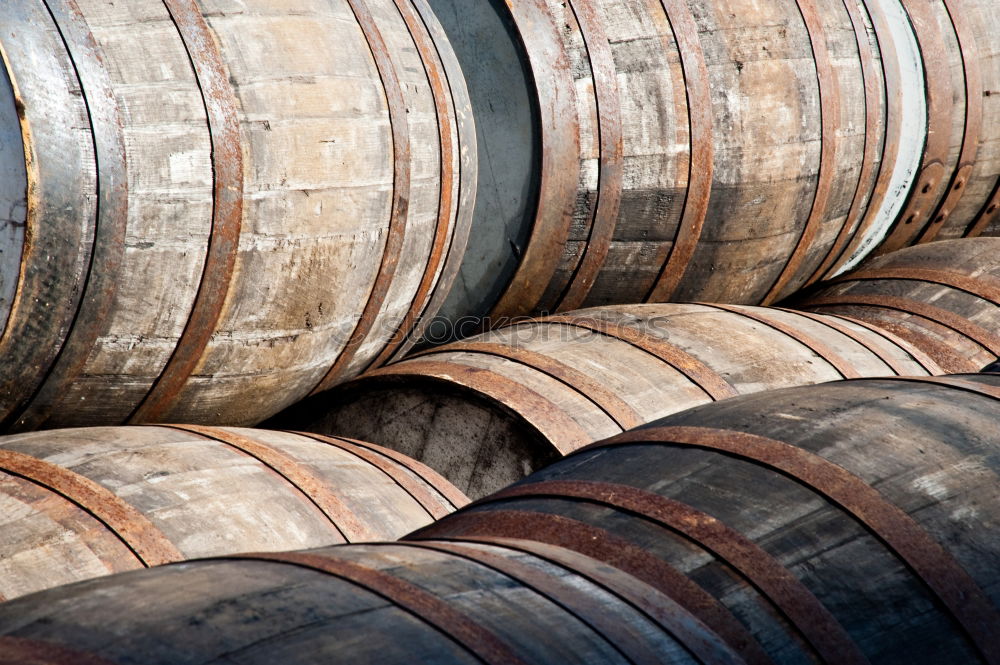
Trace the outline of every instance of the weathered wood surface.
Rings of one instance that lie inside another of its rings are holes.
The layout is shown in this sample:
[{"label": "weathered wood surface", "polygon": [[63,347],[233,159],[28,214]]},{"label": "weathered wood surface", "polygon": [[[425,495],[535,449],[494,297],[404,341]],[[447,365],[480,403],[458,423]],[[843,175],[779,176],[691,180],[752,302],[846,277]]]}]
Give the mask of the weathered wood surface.
[{"label": "weathered wood surface", "polygon": [[[499,201],[476,212],[477,235],[492,238],[493,253],[477,255],[445,314],[484,314],[490,304],[481,300],[505,288],[491,313],[499,317],[625,302],[688,300],[758,304],[773,301],[868,254],[889,231],[913,187],[927,131],[923,68],[918,41],[900,0],[869,3],[822,0],[593,0],[467,3],[460,0],[430,0],[439,14],[487,14],[489,19],[445,22],[454,42],[472,45],[457,52],[466,59],[476,109],[533,100],[537,126],[531,136],[502,126],[480,135],[484,174],[494,153],[503,157],[480,182],[485,196]],[[514,36],[497,29],[488,41],[474,38],[485,22],[513,25]],[[535,220],[526,245],[519,235],[524,215]],[[476,65],[485,58],[505,63],[501,71]],[[986,158],[978,168],[997,174],[997,167]],[[499,192],[506,186],[515,190],[501,206]],[[505,268],[513,259],[520,263],[513,278]],[[513,169],[528,162],[537,170]]]},{"label": "weathered wood surface", "polygon": [[[899,663],[1000,663],[1000,477],[1000,375],[970,375],[937,378],[863,379],[742,396],[679,413],[579,452],[514,486],[411,535],[405,540],[514,538],[570,548],[656,584],[721,634],[735,618],[731,644],[750,662]],[[671,569],[694,588],[670,580]]]},{"label": "weathered wood surface", "polygon": [[989,0],[935,0],[931,2],[904,0],[917,36],[925,70],[928,102],[928,123],[918,181],[896,227],[878,252],[885,253],[912,243],[969,236],[1000,234],[998,226],[1000,203],[1000,21],[995,4]]},{"label": "weathered wood surface", "polygon": [[272,431],[188,426],[65,429],[0,437],[0,598],[9,598],[79,580],[180,560],[248,551],[276,551],[366,540],[391,540],[444,515],[467,502],[460,492],[426,466],[379,447],[347,440]]},{"label": "weathered wood surface", "polygon": [[77,659],[41,661],[51,665],[90,663],[83,656],[102,659],[95,662],[185,665],[199,663],[286,663],[293,665],[332,663],[501,663],[508,665],[586,663],[614,665],[695,664],[737,665],[743,661],[705,625],[658,590],[622,572],[564,548],[535,548],[533,543],[431,543],[353,545],[308,552],[236,557],[227,561],[203,561],[107,578],[30,596],[0,605],[0,663],[23,663],[50,651],[67,650]]},{"label": "weathered wood surface", "polygon": [[968,238],[936,242],[903,249],[870,261],[856,271],[840,276],[830,284],[802,296],[794,306],[820,313],[843,315],[892,333],[924,352],[948,372],[975,372],[1000,357],[1000,238]]},{"label": "weathered wood surface", "polygon": [[83,424],[167,421],[254,424],[314,390],[388,359],[422,328],[419,316],[434,313],[457,272],[471,223],[476,169],[474,124],[463,79],[443,32],[423,0],[129,0],[27,0],[0,4],[3,70],[0,87],[0,353],[0,428],[11,430]]},{"label": "weathered wood surface", "polygon": [[13,662],[116,664],[410,662],[539,664],[588,663],[815,663],[908,665],[999,662],[1000,498],[996,491],[1000,443],[994,423],[1000,415],[1000,375],[847,380],[740,397],[693,409],[596,444],[536,475],[410,535],[397,544],[351,545],[301,552],[244,555],[161,567],[49,590],[0,605],[0,652]]},{"label": "weathered wood surface", "polygon": [[278,415],[272,423],[289,428],[340,434],[377,442],[426,462],[474,498],[494,491],[578,447],[684,409],[739,394],[861,376],[912,375],[943,373],[935,363],[897,338],[841,317],[809,315],[776,308],[690,304],[650,304],[590,309],[529,321],[433,349],[367,374],[328,393],[316,396]]}]

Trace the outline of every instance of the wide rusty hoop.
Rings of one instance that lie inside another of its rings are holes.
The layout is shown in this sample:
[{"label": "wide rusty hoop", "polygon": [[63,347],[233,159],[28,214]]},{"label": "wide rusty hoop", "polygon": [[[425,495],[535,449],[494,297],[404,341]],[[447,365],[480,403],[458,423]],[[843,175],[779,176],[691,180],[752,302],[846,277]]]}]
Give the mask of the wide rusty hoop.
[{"label": "wide rusty hoop", "polygon": [[631,635],[587,593],[562,581],[557,577],[511,558],[465,544],[450,542],[419,541],[415,542],[400,543],[401,546],[437,552],[460,558],[492,570],[510,579],[540,595],[589,628],[624,659],[632,663],[646,663],[653,665],[658,662],[656,656],[644,642],[633,640]]},{"label": "wide rusty hoop", "polygon": [[828,362],[844,379],[858,378],[862,375],[844,358],[830,346],[818,340],[799,329],[785,324],[773,317],[766,314],[766,310],[753,309],[746,307],[698,303],[704,306],[733,313],[756,321],[785,335],[803,345],[818,356]]},{"label": "wide rusty hoop", "polygon": [[390,219],[381,261],[376,278],[362,312],[346,344],[326,374],[312,390],[311,395],[328,389],[340,381],[374,325],[387,296],[397,268],[404,239],[410,199],[411,175],[410,155],[411,147],[406,104],[398,74],[385,41],[365,0],[347,0],[363,33],[376,66],[387,102],[393,147],[393,192]]},{"label": "wide rusty hoop", "polygon": [[631,407],[614,393],[584,373],[547,355],[510,345],[490,342],[455,342],[442,349],[434,349],[409,356],[414,358],[431,356],[442,351],[480,354],[503,358],[530,368],[558,381],[591,402],[611,419],[624,431],[645,423],[642,417]]},{"label": "wide rusty hoop", "polygon": [[577,452],[621,445],[645,444],[695,447],[735,457],[779,472],[824,497],[858,521],[916,575],[939,600],[986,662],[995,665],[1000,663],[1000,634],[995,629],[1000,623],[1000,614],[976,582],[943,546],[934,539],[909,515],[887,500],[875,489],[846,469],[804,449],[773,439],[750,433],[712,428],[664,426],[628,432]]},{"label": "wide rusty hoop", "polygon": [[[468,535],[454,542],[470,542],[490,545],[524,553],[561,567],[588,580],[613,594],[645,615],[676,640],[701,663],[708,665],[734,665],[746,662],[724,641],[706,625],[671,597],[620,569],[605,565],[599,561],[574,550],[528,539]],[[434,543],[440,541],[419,541],[423,543]]]},{"label": "wide rusty hoop", "polygon": [[[450,482],[430,467],[410,457],[391,449],[361,441],[342,437],[334,437],[340,441],[349,442],[359,448],[363,448],[390,458],[402,467],[406,468],[437,491],[456,509],[463,507],[469,503],[469,499]],[[321,435],[293,432],[305,436],[318,436],[325,438]]]},{"label": "wide rusty hoop", "polygon": [[[881,328],[865,321],[836,313],[826,313],[821,316],[833,319],[843,320],[867,329],[876,334],[885,338],[906,352],[913,360],[919,364],[931,375],[947,373],[921,349],[906,341],[886,328]],[[805,312],[798,312],[804,315]]]},{"label": "wide rusty hoop", "polygon": [[448,85],[448,77],[433,39],[428,33],[424,22],[414,9],[410,0],[394,0],[397,9],[405,23],[419,54],[425,76],[432,91],[438,128],[439,146],[439,167],[440,179],[437,220],[431,250],[417,289],[406,312],[383,349],[366,367],[381,366],[408,342],[409,337],[416,334],[415,328],[420,316],[428,304],[431,290],[446,258],[446,248],[452,237],[456,212],[453,208],[454,187],[457,174],[454,167],[455,141],[453,136],[452,99]]},{"label": "wide rusty hoop", "polygon": [[882,106],[885,88],[884,80],[876,74],[882,70],[874,66],[875,54],[859,4],[848,0],[844,0],[843,4],[849,16],[854,29],[864,87],[864,96],[866,113],[864,146],[861,169],[854,197],[844,223],[822,262],[805,283],[810,284],[823,279],[829,272],[848,244],[858,232],[865,217],[873,206],[877,208],[881,201],[875,198],[878,181],[874,166],[881,161],[879,146],[884,152],[887,118],[878,110],[888,108]]},{"label": "wide rusty hoop", "polygon": [[[474,115],[472,111],[470,95],[457,57],[450,47],[440,49],[439,44],[449,44],[448,37],[425,0],[411,0],[420,16],[425,28],[430,34],[436,53],[445,70],[451,107],[454,111],[458,138],[459,168],[456,186],[459,195],[453,231],[445,260],[430,299],[414,326],[410,338],[397,348],[392,361],[400,360],[425,333],[433,319],[426,318],[426,313],[435,314],[441,310],[461,269],[472,228],[476,197],[475,185],[478,175],[478,150]],[[468,142],[461,139],[466,136],[472,137]]]},{"label": "wide rusty hoop", "polygon": [[162,426],[220,442],[256,460],[276,473],[305,497],[308,502],[315,506],[330,523],[337,534],[346,542],[361,540],[371,540],[376,537],[369,528],[361,522],[350,508],[334,493],[323,479],[305,465],[276,448],[221,428],[203,426],[166,424]]},{"label": "wide rusty hoop", "polygon": [[744,535],[728,527],[716,518],[677,501],[627,485],[573,480],[561,481],[547,481],[517,485],[490,496],[490,500],[500,501],[513,498],[570,498],[633,513],[680,535],[707,551],[741,575],[781,613],[811,646],[824,662],[859,665],[869,662],[840,623],[796,577],[769,554]]},{"label": "wide rusty hoop", "polygon": [[188,320],[169,360],[144,398],[127,419],[130,424],[160,420],[169,412],[186,383],[200,362],[222,314],[234,273],[243,215],[244,169],[238,103],[224,62],[213,34],[195,0],[162,0],[187,51],[206,110],[212,150],[213,186],[213,207],[211,232],[200,284]]},{"label": "wide rusty hoop", "polygon": [[929,282],[963,291],[988,301],[1000,307],[1000,283],[988,274],[974,276],[946,270],[905,267],[885,267],[883,268],[866,268],[831,280],[830,284],[871,280],[903,280]]},{"label": "wide rusty hoop", "polygon": [[[905,367],[891,354],[885,353],[869,340],[862,335],[848,327],[830,315],[820,315],[815,313],[775,307],[775,309],[807,318],[852,339],[888,366],[895,375],[904,375],[909,373],[909,368]],[[881,338],[891,342],[891,340],[883,334]],[[906,348],[900,347],[901,351],[909,353]],[[899,343],[892,342],[898,347]]]},{"label": "wide rusty hoop", "polygon": [[677,45],[684,79],[691,141],[688,181],[683,210],[677,233],[669,254],[654,285],[645,298],[646,302],[668,302],[681,282],[698,245],[705,222],[712,193],[715,156],[713,111],[710,81],[705,54],[700,41],[698,26],[687,0],[661,0]]},{"label": "wide rusty hoop", "polygon": [[843,296],[827,296],[811,299],[808,305],[811,309],[840,306],[867,306],[898,311],[923,318],[948,328],[965,336],[987,349],[994,351],[1000,350],[1000,336],[988,331],[965,318],[947,310],[909,299],[891,296],[869,296],[848,294]]},{"label": "wide rusty hoop", "polygon": [[603,26],[603,19],[598,14],[597,3],[590,0],[569,0],[568,6],[576,17],[582,36],[593,79],[594,94],[598,120],[597,131],[600,157],[597,195],[588,239],[581,259],[570,277],[569,283],[555,307],[556,310],[574,310],[583,305],[608,255],[618,218],[623,189],[624,167],[624,143],[621,114],[621,103],[617,79],[618,72],[609,41]]},{"label": "wide rusty hoop", "polygon": [[961,0],[942,0],[960,48],[965,84],[965,112],[964,135],[956,170],[948,184],[947,193],[934,215],[930,224],[923,232],[918,242],[923,243],[935,240],[946,222],[964,195],[976,162],[983,125],[983,78],[979,60],[979,50],[974,33],[965,15]]},{"label": "wide rusty hoop", "polygon": [[[806,27],[814,60],[820,99],[821,131],[820,141],[821,149],[818,178],[809,216],[795,247],[778,277],[760,304],[766,305],[778,300],[789,283],[797,274],[808,254],[828,213],[829,201],[836,173],[835,164],[839,142],[837,134],[840,124],[840,89],[826,41],[826,30],[814,0],[796,0],[796,5]],[[849,219],[843,223],[848,226]]]},{"label": "wide rusty hoop", "polygon": [[432,520],[440,519],[451,512],[442,507],[440,502],[433,497],[426,487],[409,475],[401,470],[398,465],[388,463],[383,456],[355,444],[350,440],[302,432],[289,432],[296,435],[311,439],[317,442],[337,448],[354,456],[379,470],[416,501]]},{"label": "wide rusty hoop", "polygon": [[527,665],[495,634],[446,602],[410,583],[390,574],[352,562],[318,554],[302,553],[257,553],[224,558],[234,560],[258,560],[302,567],[343,579],[383,598],[411,614],[419,620],[438,631],[487,665]]},{"label": "wide rusty hoop", "polygon": [[924,226],[939,199],[938,187],[948,175],[946,165],[949,160],[949,140],[954,110],[952,84],[952,79],[947,60],[941,55],[947,52],[943,35],[937,28],[938,24],[930,10],[930,3],[911,0],[902,0],[905,11],[910,17],[922,56],[923,64],[926,74],[926,93],[928,100],[928,122],[926,143],[919,175],[910,199],[899,216],[903,223],[898,223],[880,248],[880,252],[888,252],[910,245]]},{"label": "wide rusty hoop", "polygon": [[578,122],[566,120],[566,113],[576,113],[577,98],[567,53],[545,0],[521,0],[517,5],[518,16],[517,24],[533,77],[546,76],[535,80],[534,93],[538,106],[541,131],[541,174],[536,214],[530,237],[517,270],[490,313],[493,318],[513,317],[535,308],[542,298],[558,266],[570,231],[580,168],[580,139]]},{"label": "wide rusty hoop", "polygon": [[542,434],[563,455],[591,442],[594,438],[561,408],[539,393],[507,377],[492,371],[451,362],[426,361],[421,359],[416,361],[396,364],[367,373],[364,378],[376,378],[386,376],[410,375],[441,380],[464,387],[498,402],[518,414]]},{"label": "wide rusty hoop", "polygon": [[95,170],[97,175],[96,220],[89,265],[83,277],[83,293],[63,344],[32,395],[0,425],[0,429],[9,429],[13,426],[25,430],[38,429],[48,417],[60,396],[80,374],[98,338],[104,331],[117,294],[120,267],[124,256],[128,209],[128,181],[123,120],[100,49],[75,1],[53,2],[45,0],[45,5],[58,31],[79,81],[82,98],[88,114],[95,155]]},{"label": "wide rusty hoop", "polygon": [[11,450],[0,449],[0,471],[19,477],[54,492],[77,506],[100,522],[130,550],[141,565],[148,567],[183,560],[183,556],[170,540],[144,515],[109,489],[79,474],[50,462]]},{"label": "wide rusty hoop", "polygon": [[534,320],[538,323],[552,323],[576,327],[620,340],[646,352],[679,371],[700,388],[714,401],[738,394],[735,388],[720,375],[695,357],[663,339],[644,332],[636,328],[590,317],[567,315],[557,315]]},{"label": "wide rusty hoop", "polygon": [[474,540],[480,537],[505,538],[536,542],[568,549],[623,571],[673,599],[718,635],[750,665],[763,665],[771,662],[761,646],[745,627],[715,598],[674,567],[643,549],[598,527],[560,515],[513,509],[495,509],[490,511],[461,512],[406,536],[403,540]]}]

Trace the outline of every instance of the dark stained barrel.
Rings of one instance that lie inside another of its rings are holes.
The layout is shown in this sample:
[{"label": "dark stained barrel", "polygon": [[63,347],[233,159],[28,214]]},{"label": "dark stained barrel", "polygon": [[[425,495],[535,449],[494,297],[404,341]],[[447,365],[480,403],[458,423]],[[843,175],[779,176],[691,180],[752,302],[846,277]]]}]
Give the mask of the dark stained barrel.
[{"label": "dark stained barrel", "polygon": [[351,440],[273,431],[191,426],[150,426],[65,429],[0,437],[0,597],[8,599],[38,590],[103,575],[187,559],[249,551],[280,551],[350,542],[394,539],[467,503],[463,495],[432,470],[389,450]]},{"label": "dark stained barrel", "polygon": [[185,665],[197,663],[286,664],[372,663],[395,665],[420,663],[509,665],[587,663],[606,665],[701,664],[737,665],[743,662],[723,641],[694,616],[654,588],[614,568],[565,548],[513,544],[429,542],[405,544],[357,545],[295,553],[239,556],[229,560],[208,560],[105,578],[36,594],[0,605],[0,663],[62,665],[143,663],[147,665]]},{"label": "dark stained barrel", "polygon": [[843,315],[894,334],[920,349],[948,372],[975,372],[1000,356],[1000,238],[976,238],[942,241],[905,249],[872,260],[856,271],[840,276],[827,286],[796,299],[796,307],[824,314]]},{"label": "dark stained barrel", "polygon": [[996,492],[1000,442],[994,424],[1000,416],[1000,375],[862,379],[743,396],[696,408],[596,444],[507,489],[435,523],[395,544],[351,545],[301,552],[245,555],[168,566],[92,580],[0,604],[0,662],[186,664],[190,663],[315,664],[334,662],[559,664],[570,663],[797,663],[918,665],[999,662],[1000,500]]},{"label": "dark stained barrel", "polygon": [[495,491],[575,448],[684,409],[739,394],[853,377],[943,373],[935,363],[894,336],[841,317],[806,314],[775,308],[689,304],[650,304],[589,309],[523,322],[480,336],[439,347],[370,373],[281,413],[272,423],[281,427],[347,435],[391,447],[426,462],[474,498]]},{"label": "dark stained barrel", "polygon": [[916,242],[926,221],[946,218],[949,229],[984,224],[1000,171],[998,115],[1000,33],[991,0],[882,0],[864,3],[805,0],[638,0],[504,1],[429,0],[449,35],[468,78],[481,144],[480,185],[472,252],[443,314],[455,321],[491,312],[493,319],[620,303],[697,300],[766,305],[809,283],[858,264],[907,218],[905,243]]},{"label": "dark stained barrel", "polygon": [[1000,477],[1000,375],[970,375],[939,378],[862,379],[742,396],[682,412],[582,450],[519,483],[406,538],[490,541],[513,539],[574,549],[655,585],[727,638],[750,662],[762,650],[770,662],[914,664],[1000,662]]},{"label": "dark stained barrel", "polygon": [[238,425],[253,424],[313,391],[385,361],[422,331],[421,316],[435,312],[456,275],[471,224],[477,167],[473,118],[459,65],[425,0],[303,0],[221,3],[210,0],[22,0],[0,3],[0,355],[0,430],[169,421]]}]

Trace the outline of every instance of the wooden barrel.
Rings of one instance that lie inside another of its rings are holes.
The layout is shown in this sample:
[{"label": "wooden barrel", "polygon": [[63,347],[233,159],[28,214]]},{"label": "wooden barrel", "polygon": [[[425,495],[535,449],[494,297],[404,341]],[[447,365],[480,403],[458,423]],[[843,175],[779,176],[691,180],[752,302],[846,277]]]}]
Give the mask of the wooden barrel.
[{"label": "wooden barrel", "polygon": [[467,502],[464,496],[431,469],[390,450],[346,439],[272,431],[196,426],[70,428],[0,437],[0,599],[107,574],[193,558],[247,551],[273,551],[322,546],[345,542],[393,539],[448,513]]},{"label": "wooden barrel", "polygon": [[318,395],[276,417],[274,426],[346,435],[392,447],[435,468],[473,498],[497,490],[574,449],[677,411],[743,393],[854,377],[942,373],[932,361],[894,336],[839,317],[810,315],[774,308],[688,304],[648,304],[591,309],[524,322],[483,335],[434,349],[367,374],[325,394]]},{"label": "wooden barrel", "polygon": [[919,178],[896,226],[878,252],[885,253],[913,243],[967,236],[1000,235],[1000,182],[998,166],[1000,162],[1000,17],[992,0],[934,0],[927,2],[904,0],[904,5],[914,27],[925,71],[927,102],[927,132],[920,164]]},{"label": "wooden barrel", "polygon": [[531,542],[573,549],[658,587],[724,637],[748,662],[875,663],[882,665],[1000,662],[1000,461],[1000,375],[976,375],[941,378],[861,379],[743,396],[689,410],[590,447],[514,486],[406,538]]},{"label": "wooden barrel", "polygon": [[795,306],[824,314],[844,315],[892,333],[920,349],[948,372],[974,372],[1000,357],[1000,238],[977,238],[944,241],[903,249],[871,261],[857,271],[840,276],[827,286],[802,297]]},{"label": "wooden barrel", "polygon": [[[939,53],[921,57],[928,33],[937,35],[944,27],[922,25],[915,35],[910,6],[933,4],[922,0],[882,0],[862,3],[807,0],[640,0],[502,1],[428,0],[441,19],[466,72],[479,125],[481,152],[479,204],[474,217],[476,247],[443,313],[456,322],[464,315],[512,316],[618,303],[697,300],[751,304],[770,303],[821,277],[856,264],[888,235],[915,187],[929,131],[940,133],[940,113],[928,124],[925,84],[931,73],[934,85],[946,84]],[[968,114],[996,106],[986,82],[995,79],[998,35],[988,0],[934,1],[936,15],[962,5],[976,14],[955,23],[978,23],[948,54],[969,71],[988,72],[960,92],[978,95]],[[977,170],[975,187],[964,191],[961,218],[971,220],[1000,173],[995,130],[969,128],[964,164]]]},{"label": "wooden barrel", "polygon": [[219,3],[212,0],[28,0],[0,3],[0,353],[0,429],[150,422],[253,424],[320,387],[384,361],[422,328],[418,318],[437,309],[459,266],[471,220],[476,172],[474,124],[458,62],[424,0],[263,0],[251,3]]},{"label": "wooden barrel", "polygon": [[118,575],[42,592],[0,605],[0,663],[170,664],[216,662],[314,664],[333,662],[554,664],[573,663],[812,663],[908,665],[997,662],[1000,594],[1000,499],[995,490],[1000,463],[1000,376],[855,380],[742,396],[687,411],[587,448],[517,485],[443,519],[395,544],[349,545],[305,552],[240,555]]},{"label": "wooden barrel", "polygon": [[427,542],[404,544],[352,545],[306,552],[247,555],[224,560],[206,560],[105,578],[35,594],[0,605],[0,663],[60,665],[143,663],[147,665],[222,662],[318,665],[325,663],[377,663],[381,665],[410,665],[414,663],[525,665],[588,663],[607,665],[738,665],[744,662],[711,630],[666,595],[638,579],[567,548],[536,547],[534,543]]}]

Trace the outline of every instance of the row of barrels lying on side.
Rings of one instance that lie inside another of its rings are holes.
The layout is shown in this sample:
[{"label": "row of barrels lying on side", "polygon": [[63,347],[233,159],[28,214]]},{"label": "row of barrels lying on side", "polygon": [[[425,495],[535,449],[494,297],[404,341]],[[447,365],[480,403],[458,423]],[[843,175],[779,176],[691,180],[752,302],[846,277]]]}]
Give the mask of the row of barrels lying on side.
[{"label": "row of barrels lying on side", "polygon": [[474,498],[499,489],[582,445],[706,402],[759,391],[849,378],[975,372],[1000,357],[1000,239],[980,238],[936,242],[891,253],[804,296],[789,308],[696,304],[652,304],[600,307],[522,321],[484,334],[417,353],[301,403],[269,422],[285,427],[346,435],[390,446],[430,464]]},{"label": "row of barrels lying on side", "polygon": [[247,551],[274,551],[325,546],[346,542],[392,540],[445,515],[469,501],[432,469],[391,450],[343,438],[250,429],[171,425],[157,426],[73,428],[0,437],[0,600],[89,578],[189,559]]},{"label": "row of barrels lying on side", "polygon": [[439,313],[446,320],[523,315],[626,303],[690,300],[765,305],[856,264],[879,245],[888,250],[924,240],[1000,232],[1000,24],[989,0],[876,0],[864,3],[803,0],[575,0],[564,2],[482,0],[264,0],[249,7],[210,8],[198,0],[76,0],[65,4],[28,0],[0,3],[0,192],[0,431],[163,421],[249,426],[310,395],[401,356]]},{"label": "row of barrels lying on side", "polygon": [[530,664],[801,663],[909,665],[1000,662],[1000,498],[995,490],[1000,479],[1000,374],[845,380],[742,396],[688,410],[576,451],[565,460],[393,543],[344,545],[307,551],[247,554],[173,565],[107,577],[34,594],[0,605],[0,662],[87,663],[99,664],[260,663],[316,664],[329,662]]}]

